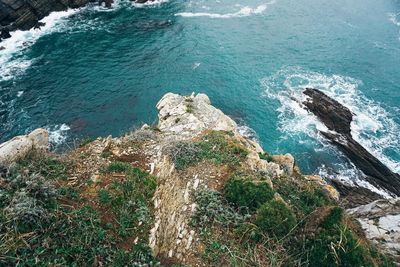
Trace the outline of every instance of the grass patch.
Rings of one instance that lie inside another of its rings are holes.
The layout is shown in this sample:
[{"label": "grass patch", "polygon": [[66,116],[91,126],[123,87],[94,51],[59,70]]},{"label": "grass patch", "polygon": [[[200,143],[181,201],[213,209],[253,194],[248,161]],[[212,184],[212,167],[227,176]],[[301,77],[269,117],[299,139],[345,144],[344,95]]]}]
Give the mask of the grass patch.
[{"label": "grass patch", "polygon": [[294,214],[283,202],[275,200],[271,200],[260,207],[257,211],[257,215],[255,223],[260,229],[270,235],[272,234],[277,237],[281,238],[290,233],[291,230],[295,227],[296,223],[296,219]]},{"label": "grass patch", "polygon": [[223,192],[226,199],[240,209],[242,207],[247,208],[251,211],[254,211],[267,201],[271,200],[274,196],[275,192],[271,188],[266,182],[262,182],[256,183],[252,181],[251,177],[236,175],[228,180],[224,187]]},{"label": "grass patch", "polygon": [[[1,173],[0,184],[0,266],[138,266],[144,264],[148,266],[155,266],[159,263],[151,254],[151,250],[147,247],[148,231],[148,225],[152,223],[152,218],[146,207],[150,207],[150,201],[155,188],[155,181],[149,175],[131,167],[125,169],[127,180],[113,185],[108,199],[100,193],[103,205],[117,205],[111,211],[99,210],[97,206],[88,205],[84,197],[71,187],[56,188],[59,167],[55,169],[53,160],[45,160],[51,164],[47,168],[41,160],[36,162],[30,157],[21,161],[16,166]],[[116,230],[115,225],[103,222],[103,218],[105,214],[118,219],[117,224],[126,224]],[[126,223],[130,220],[129,215],[133,215],[135,220],[143,220],[143,224],[140,229],[133,228],[133,224]],[[136,246],[131,238],[140,237]],[[75,205],[64,205],[73,199]],[[120,232],[124,231],[124,235],[118,235],[115,231]],[[125,242],[125,246],[118,245]]]},{"label": "grass patch", "polygon": [[[123,181],[114,181],[111,185],[109,189],[100,189],[98,192],[99,203],[110,208],[116,217],[116,224],[115,226],[119,236],[123,237],[141,234],[144,238],[147,234],[147,231],[152,223],[151,210],[152,205],[151,200],[156,188],[156,182],[154,177],[145,172],[133,167],[129,164],[120,162],[113,162],[108,165],[108,172],[122,172],[126,175]],[[141,223],[139,228],[139,222]]]},{"label": "grass patch", "polygon": [[78,147],[80,148],[85,146],[91,143],[97,139],[93,137],[86,137],[84,138],[83,138],[80,140],[79,141]]},{"label": "grass patch", "polygon": [[232,167],[236,166],[247,156],[248,152],[243,146],[236,141],[230,139],[228,133],[217,131],[212,131],[204,136],[199,141],[187,142],[179,142],[167,148],[166,153],[171,157],[175,164],[176,170],[182,170],[188,167],[204,160],[208,160],[215,164],[221,165],[222,164],[226,164]]},{"label": "grass patch", "polygon": [[272,155],[271,155],[266,152],[262,153],[259,153],[259,158],[263,160],[266,160],[268,162],[273,162],[273,158]]}]

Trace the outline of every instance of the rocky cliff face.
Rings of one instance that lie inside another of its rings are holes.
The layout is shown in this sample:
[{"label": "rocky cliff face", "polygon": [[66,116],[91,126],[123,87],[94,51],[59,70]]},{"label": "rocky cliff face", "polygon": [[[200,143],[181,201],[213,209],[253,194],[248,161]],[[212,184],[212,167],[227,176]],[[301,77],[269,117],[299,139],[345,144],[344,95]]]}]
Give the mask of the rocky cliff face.
[{"label": "rocky cliff face", "polygon": [[[98,230],[109,238],[116,234],[115,241],[108,243],[103,240],[91,245],[114,250],[121,249],[133,257],[130,264],[154,262],[153,257],[137,257],[137,249],[148,245],[154,257],[160,259],[162,267],[180,263],[189,266],[220,266],[230,264],[248,266],[266,266],[276,263],[290,265],[313,261],[314,266],[336,262],[340,262],[356,266],[367,264],[377,266],[384,261],[371,252],[366,241],[359,236],[359,230],[338,206],[339,193],[321,177],[302,175],[291,155],[268,155],[257,142],[241,136],[234,121],[212,105],[208,97],[203,94],[184,96],[168,93],[157,104],[159,123],[154,126],[144,125],[141,129],[118,138],[99,138],[61,156],[73,162],[66,174],[67,178],[58,182],[70,190],[76,190],[81,196],[78,200],[62,199],[62,205],[75,208],[80,205],[89,206],[100,213],[99,223],[107,227]],[[18,137],[0,146],[0,159],[13,159],[1,162],[5,164],[22,158],[32,149],[43,149],[42,140],[46,140],[46,133],[40,130],[43,134]],[[381,228],[392,233],[387,239],[387,244],[379,247],[392,255],[396,255],[395,246],[391,243],[397,242],[398,224],[384,223]],[[84,250],[94,252],[94,260],[89,256],[85,256],[93,265],[100,266],[115,263],[117,258],[111,251],[106,258],[94,249]],[[378,215],[386,220],[399,217],[398,204],[393,209],[383,208]],[[36,162],[22,165],[52,174],[56,170],[53,159],[37,161],[51,164],[50,173],[43,164],[38,168],[34,167]],[[351,213],[362,223],[378,216],[352,209]],[[0,189],[9,183],[10,178],[0,176]],[[73,246],[79,236],[62,243],[66,246]],[[57,238],[44,236],[43,242],[57,242]],[[3,210],[7,217],[14,200]],[[370,234],[363,224],[369,238],[376,240],[374,233]],[[52,251],[42,252],[49,259]],[[61,245],[49,244],[50,249]],[[46,260],[39,257],[39,261],[44,264]],[[308,248],[299,252],[306,244]],[[323,238],[329,236],[328,242]]]},{"label": "rocky cliff face", "polygon": [[[0,0],[0,40],[11,37],[10,32],[16,30],[28,30],[34,27],[38,27],[42,26],[40,20],[54,11],[62,11],[71,8],[76,8],[84,6],[90,2],[97,2],[100,4],[105,3],[105,7],[111,7],[113,0]],[[136,0],[137,3],[144,3],[150,0]]]}]

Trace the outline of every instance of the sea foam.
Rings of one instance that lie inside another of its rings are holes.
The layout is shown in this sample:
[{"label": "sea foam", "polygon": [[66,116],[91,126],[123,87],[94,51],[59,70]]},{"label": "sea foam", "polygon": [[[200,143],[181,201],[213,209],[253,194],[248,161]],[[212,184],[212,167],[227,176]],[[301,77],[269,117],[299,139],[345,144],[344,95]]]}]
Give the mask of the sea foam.
[{"label": "sea foam", "polygon": [[22,31],[18,30],[12,33],[12,37],[4,40],[0,44],[2,48],[0,51],[0,80],[9,80],[16,76],[23,74],[26,69],[32,64],[32,59],[28,59],[24,54],[24,50],[28,48],[35,43],[35,41],[44,35],[58,30],[62,28],[62,23],[66,18],[79,11],[79,9],[69,9],[71,10],[57,12],[53,12],[48,16],[39,21],[46,24],[39,29],[33,29],[26,31]]},{"label": "sea foam", "polygon": [[247,6],[240,8],[237,12],[221,14],[219,13],[197,12],[183,12],[175,14],[175,16],[188,17],[200,17],[219,18],[226,19],[230,18],[245,17],[257,14],[261,14],[262,13],[267,9],[268,5],[274,4],[275,2],[276,1],[272,1],[258,6],[254,8]]},{"label": "sea foam", "polygon": [[[305,134],[315,140],[326,149],[337,150],[333,147],[319,134],[317,130],[327,131],[326,127],[312,114],[306,111],[301,103],[307,98],[302,92],[307,87],[318,89],[345,106],[349,108],[354,115],[351,127],[351,131],[353,138],[366,148],[369,152],[379,159],[393,171],[399,173],[400,171],[400,162],[397,162],[385,153],[389,150],[396,155],[400,155],[400,141],[398,137],[400,134],[400,127],[386,110],[379,104],[367,98],[358,90],[362,82],[354,78],[338,75],[326,75],[319,73],[306,70],[299,67],[286,67],[274,74],[261,80],[261,84],[264,90],[264,96],[276,100],[280,102],[278,127],[280,131],[290,138],[295,138],[300,135]],[[344,173],[347,167],[340,170]]]}]

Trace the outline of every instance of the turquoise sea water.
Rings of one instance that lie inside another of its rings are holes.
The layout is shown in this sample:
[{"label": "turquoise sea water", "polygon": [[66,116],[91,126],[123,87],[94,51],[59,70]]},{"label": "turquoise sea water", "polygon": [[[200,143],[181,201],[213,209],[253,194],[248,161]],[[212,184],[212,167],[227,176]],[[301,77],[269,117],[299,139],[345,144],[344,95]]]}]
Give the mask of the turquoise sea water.
[{"label": "turquoise sea water", "polygon": [[301,89],[308,86],[319,88],[350,108],[357,116],[352,128],[353,135],[371,152],[383,160],[393,171],[400,171],[400,0],[306,0],[302,1],[288,0],[222,0],[160,1],[152,5],[134,5],[126,0],[118,0],[111,10],[94,6],[49,16],[45,29],[15,34],[5,45],[6,49],[0,51],[0,142],[38,127],[49,127],[54,144],[69,144],[73,139],[88,136],[119,135],[142,124],[157,121],[155,106],[162,95],[169,91],[184,94],[203,92],[208,94],[213,104],[234,118],[246,133],[255,134],[266,150],[275,153],[293,153],[304,171],[352,178],[356,171],[335,148],[326,143],[317,133],[317,128],[322,126],[310,115],[300,108],[293,99],[301,99]]}]

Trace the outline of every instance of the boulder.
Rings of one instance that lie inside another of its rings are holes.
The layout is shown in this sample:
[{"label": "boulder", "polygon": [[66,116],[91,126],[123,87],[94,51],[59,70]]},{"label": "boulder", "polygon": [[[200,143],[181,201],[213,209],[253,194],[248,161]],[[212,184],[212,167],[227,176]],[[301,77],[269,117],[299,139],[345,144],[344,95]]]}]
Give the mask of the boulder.
[{"label": "boulder", "polygon": [[0,164],[6,165],[11,163],[25,156],[32,150],[47,151],[49,143],[48,135],[48,131],[44,129],[39,128],[27,135],[17,136],[10,140],[1,144],[0,145]]},{"label": "boulder", "polygon": [[366,234],[367,238],[371,240],[375,245],[391,256],[400,264],[400,198],[395,199],[383,199],[375,201],[366,205],[360,206],[359,207],[347,210],[349,214],[353,215],[360,223]]},{"label": "boulder", "polygon": [[0,38],[2,39],[6,39],[11,38],[11,35],[9,31],[10,30],[4,29],[2,31],[1,29]]},{"label": "boulder", "polygon": [[349,109],[320,91],[316,89],[307,88],[303,93],[310,98],[303,102],[304,106],[324,123],[329,130],[327,131],[320,131],[322,135],[326,137],[329,141],[335,145],[365,174],[368,181],[376,187],[384,189],[394,195],[400,196],[400,175],[391,171],[391,170],[356,141],[352,138],[351,131],[351,124],[353,115]]},{"label": "boulder", "polygon": [[159,120],[158,127],[160,131],[183,137],[192,137],[206,130],[216,130],[237,132],[237,124],[220,110],[211,105],[209,98],[204,94],[193,94],[190,96],[181,96],[177,94],[168,93],[161,98],[157,105]]}]

